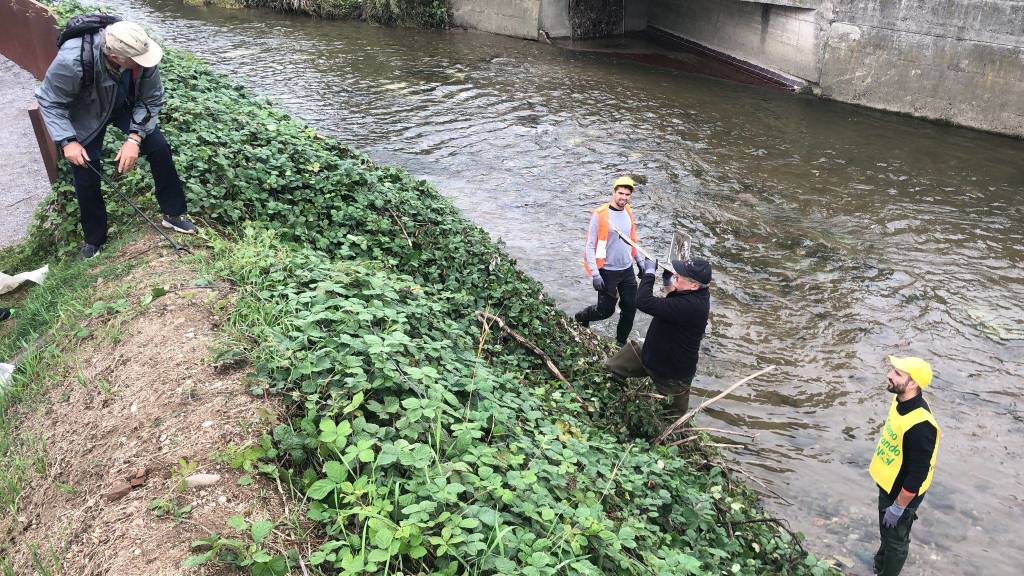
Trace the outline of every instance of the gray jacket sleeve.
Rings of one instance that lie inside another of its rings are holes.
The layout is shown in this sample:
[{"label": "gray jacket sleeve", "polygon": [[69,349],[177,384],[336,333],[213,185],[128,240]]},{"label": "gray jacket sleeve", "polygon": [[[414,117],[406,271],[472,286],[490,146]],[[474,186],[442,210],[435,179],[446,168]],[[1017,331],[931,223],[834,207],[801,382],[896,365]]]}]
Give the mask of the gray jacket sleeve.
[{"label": "gray jacket sleeve", "polygon": [[137,80],[139,89],[138,97],[133,110],[131,125],[129,131],[137,131],[144,137],[148,136],[157,126],[157,117],[162,105],[165,91],[160,78],[159,67],[156,66],[152,68],[144,69]]},{"label": "gray jacket sleeve", "polygon": [[42,82],[35,93],[46,128],[55,142],[77,135],[71,122],[70,109],[80,90],[82,70],[79,60],[80,42],[68,41],[62,47],[48,69]]},{"label": "gray jacket sleeve", "polygon": [[597,236],[597,214],[592,214],[590,221],[587,235],[585,241],[585,257],[588,265],[591,271],[591,275],[596,277],[600,274],[596,262],[595,240]]}]

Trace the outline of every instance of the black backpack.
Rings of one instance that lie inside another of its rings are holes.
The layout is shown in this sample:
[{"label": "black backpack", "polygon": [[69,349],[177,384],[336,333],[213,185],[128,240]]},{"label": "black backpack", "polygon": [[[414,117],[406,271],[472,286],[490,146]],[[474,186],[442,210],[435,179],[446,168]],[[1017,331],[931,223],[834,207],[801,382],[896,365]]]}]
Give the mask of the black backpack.
[{"label": "black backpack", "polygon": [[82,77],[82,90],[88,89],[94,83],[94,62],[92,56],[94,37],[95,33],[120,20],[118,16],[103,14],[85,14],[72,17],[58,37],[57,44],[58,49],[67,41],[73,38],[82,38],[80,57],[83,72]]}]

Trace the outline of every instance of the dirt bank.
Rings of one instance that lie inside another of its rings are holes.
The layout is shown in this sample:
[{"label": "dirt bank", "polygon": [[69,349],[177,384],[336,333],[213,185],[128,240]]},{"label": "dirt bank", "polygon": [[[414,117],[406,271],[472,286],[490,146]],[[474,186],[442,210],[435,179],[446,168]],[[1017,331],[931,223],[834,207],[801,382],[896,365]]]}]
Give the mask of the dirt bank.
[{"label": "dirt bank", "polygon": [[[33,462],[34,473],[22,492],[16,516],[0,523],[0,556],[7,556],[17,574],[30,574],[41,563],[55,573],[78,575],[220,573],[225,566],[183,570],[180,563],[193,553],[190,542],[216,532],[235,538],[238,533],[226,525],[230,517],[240,515],[251,521],[270,520],[280,527],[292,512],[279,485],[224,464],[227,447],[254,443],[277,420],[275,403],[250,395],[243,380],[244,370],[215,368],[211,362],[221,320],[230,308],[230,286],[200,286],[196,270],[171,254],[151,234],[104,258],[93,304],[72,334],[49,335],[59,340],[58,355],[45,355],[51,368],[49,389],[39,401],[21,405],[11,421],[19,423],[23,459]],[[207,487],[181,488],[182,478],[195,474],[219,475],[219,480]],[[110,495],[120,484],[142,475],[141,484],[119,498]]]}]

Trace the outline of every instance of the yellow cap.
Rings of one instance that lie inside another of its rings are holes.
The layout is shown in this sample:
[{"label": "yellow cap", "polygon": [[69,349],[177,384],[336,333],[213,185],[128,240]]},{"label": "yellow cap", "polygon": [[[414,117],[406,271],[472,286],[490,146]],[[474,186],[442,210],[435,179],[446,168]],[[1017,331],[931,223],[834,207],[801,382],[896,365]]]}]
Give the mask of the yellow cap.
[{"label": "yellow cap", "polygon": [[616,179],[613,184],[613,190],[619,187],[624,186],[635,190],[636,184],[632,178],[628,176],[623,176]]},{"label": "yellow cap", "polygon": [[933,375],[931,365],[926,361],[917,357],[903,357],[889,356],[888,358],[892,366],[896,369],[908,374],[920,388],[924,389],[930,384]]}]

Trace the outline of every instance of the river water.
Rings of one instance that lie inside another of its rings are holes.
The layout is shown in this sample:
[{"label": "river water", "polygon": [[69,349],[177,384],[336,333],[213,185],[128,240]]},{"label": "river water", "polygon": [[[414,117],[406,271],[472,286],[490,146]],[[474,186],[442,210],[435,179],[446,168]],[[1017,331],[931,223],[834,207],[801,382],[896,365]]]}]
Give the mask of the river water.
[{"label": "river water", "polygon": [[[694,393],[705,398],[766,363],[782,368],[740,389],[702,419],[706,425],[761,432],[748,449],[737,451],[737,461],[781,495],[768,505],[809,537],[808,547],[820,555],[844,559],[850,574],[866,574],[877,542],[876,489],[865,470],[891,397],[885,390],[886,354],[917,354],[933,360],[937,376],[926,394],[943,432],[935,482],[920,510],[906,575],[1019,575],[1024,555],[1017,540],[1024,516],[1024,270],[1024,142],[646,65],[613,54],[582,52],[475,32],[398,30],[255,11],[184,7],[175,0],[113,0],[105,3],[152,28],[171,45],[187,48],[315,126],[383,162],[399,164],[432,182],[510,251],[568,313],[595,300],[578,260],[589,209],[606,200],[614,176],[634,172],[648,179],[633,199],[642,243],[663,254],[674,231],[686,232],[715,267],[712,328],[705,342]],[[611,335],[613,321],[596,329]]]}]

